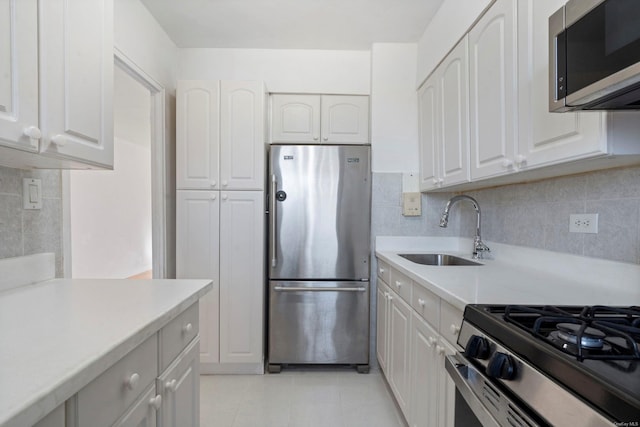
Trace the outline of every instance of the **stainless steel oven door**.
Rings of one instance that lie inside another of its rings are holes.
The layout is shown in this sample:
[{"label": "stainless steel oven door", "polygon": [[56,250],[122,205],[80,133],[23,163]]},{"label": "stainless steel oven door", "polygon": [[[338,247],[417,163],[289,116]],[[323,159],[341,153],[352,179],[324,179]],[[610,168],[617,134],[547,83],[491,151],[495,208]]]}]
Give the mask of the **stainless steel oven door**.
[{"label": "stainless steel oven door", "polygon": [[531,419],[520,405],[506,395],[472,364],[465,359],[463,355],[459,354],[446,357],[445,367],[449,375],[454,381],[456,388],[455,413],[455,427],[510,427],[514,426],[541,427],[538,423]]}]

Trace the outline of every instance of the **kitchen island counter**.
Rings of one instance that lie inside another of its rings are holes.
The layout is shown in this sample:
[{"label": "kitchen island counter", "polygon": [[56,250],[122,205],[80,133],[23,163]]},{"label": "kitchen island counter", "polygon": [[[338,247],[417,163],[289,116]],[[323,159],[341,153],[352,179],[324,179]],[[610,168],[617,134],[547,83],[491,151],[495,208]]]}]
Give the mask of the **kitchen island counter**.
[{"label": "kitchen island counter", "polygon": [[593,305],[616,305],[621,306],[640,305],[640,265],[616,262],[488,242],[492,250],[491,259],[477,260],[482,266],[436,266],[420,265],[403,258],[398,254],[417,253],[445,253],[471,259],[472,240],[468,239],[444,238],[378,237],[376,243],[376,256],[456,308],[463,310],[466,304]]},{"label": "kitchen island counter", "polygon": [[197,301],[213,287],[209,280],[134,280],[88,279],[55,279],[0,292],[0,426],[30,426],[60,405],[112,365]]}]

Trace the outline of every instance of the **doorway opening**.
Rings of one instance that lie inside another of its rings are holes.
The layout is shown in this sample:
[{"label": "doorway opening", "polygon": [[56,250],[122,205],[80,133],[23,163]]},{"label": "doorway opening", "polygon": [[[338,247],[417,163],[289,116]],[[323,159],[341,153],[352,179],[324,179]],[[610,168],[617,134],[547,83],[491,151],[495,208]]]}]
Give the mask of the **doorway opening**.
[{"label": "doorway opening", "polygon": [[167,223],[166,219],[167,203],[165,152],[165,89],[140,69],[121,52],[116,49],[114,76],[114,171],[69,171],[67,185],[68,230],[65,247],[65,276],[77,278],[167,278],[166,257]]}]

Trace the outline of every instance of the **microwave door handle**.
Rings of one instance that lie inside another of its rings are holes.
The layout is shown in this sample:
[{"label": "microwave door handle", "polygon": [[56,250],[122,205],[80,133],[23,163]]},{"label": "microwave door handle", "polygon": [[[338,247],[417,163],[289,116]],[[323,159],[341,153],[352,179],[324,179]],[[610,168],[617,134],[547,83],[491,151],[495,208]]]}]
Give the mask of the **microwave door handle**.
[{"label": "microwave door handle", "polygon": [[464,399],[467,404],[473,413],[478,419],[483,427],[500,427],[500,425],[487,409],[468,383],[470,371],[474,375],[482,375],[475,370],[473,366],[465,363],[461,363],[459,359],[456,355],[447,355],[445,358],[445,369],[455,384],[456,389]]},{"label": "microwave door handle", "polygon": [[277,220],[276,215],[276,202],[277,178],[274,173],[271,177],[271,193],[270,197],[271,201],[270,218],[270,225],[271,247],[271,267],[274,268],[277,266],[277,246],[276,223]]}]

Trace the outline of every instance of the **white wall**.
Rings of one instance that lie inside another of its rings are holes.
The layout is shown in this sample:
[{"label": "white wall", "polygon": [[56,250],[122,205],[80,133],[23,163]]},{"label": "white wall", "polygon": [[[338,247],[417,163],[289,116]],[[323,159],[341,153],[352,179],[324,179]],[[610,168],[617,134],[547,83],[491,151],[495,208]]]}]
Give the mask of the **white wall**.
[{"label": "white wall", "polygon": [[463,36],[482,13],[494,0],[445,0],[428,26],[418,43],[417,87],[423,82],[438,64]]},{"label": "white wall", "polygon": [[124,140],[116,139],[114,159],[116,166],[113,171],[71,171],[71,206],[72,278],[125,278],[151,269],[152,263],[151,232],[151,187],[150,148]]},{"label": "white wall", "polygon": [[418,161],[418,148],[417,99],[414,79],[415,75],[417,44],[408,44],[379,43],[372,46],[372,54],[371,114],[372,168],[373,172],[410,172],[419,170]]},{"label": "white wall", "polygon": [[357,94],[370,94],[370,64],[371,56],[369,51],[298,50],[250,49],[207,49],[189,48],[180,50],[179,61],[178,79],[218,79],[241,80],[261,80],[266,82],[268,91],[273,92],[336,93]]}]

